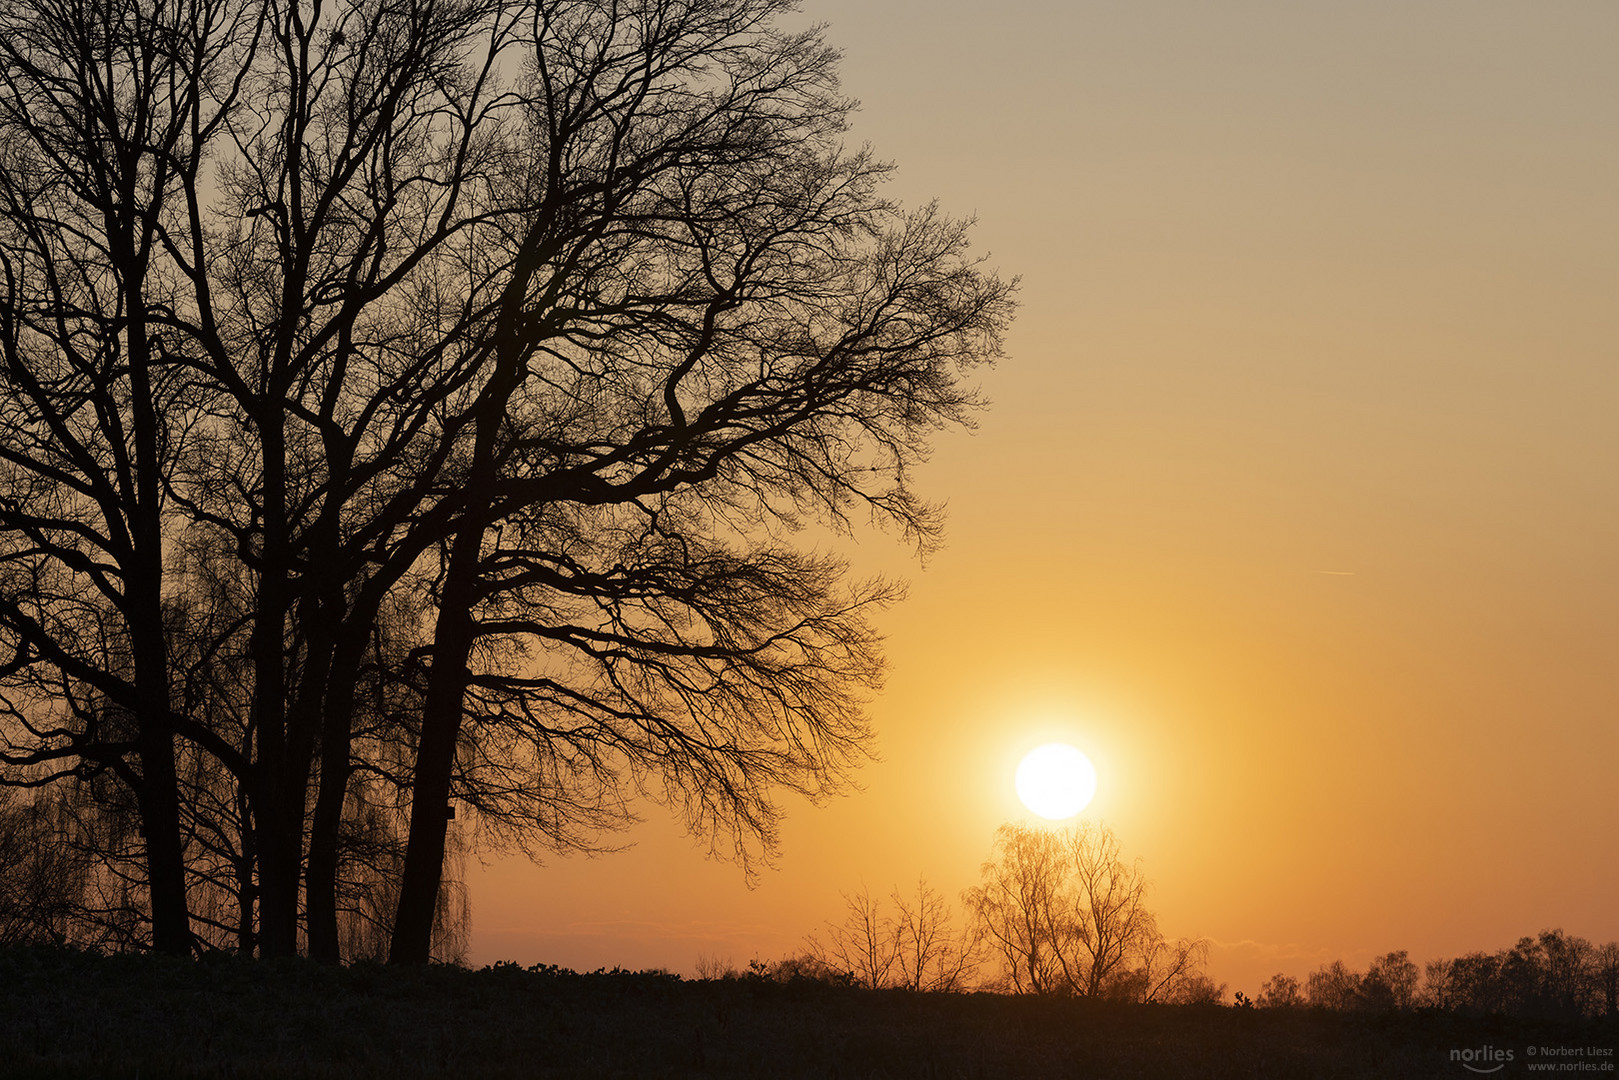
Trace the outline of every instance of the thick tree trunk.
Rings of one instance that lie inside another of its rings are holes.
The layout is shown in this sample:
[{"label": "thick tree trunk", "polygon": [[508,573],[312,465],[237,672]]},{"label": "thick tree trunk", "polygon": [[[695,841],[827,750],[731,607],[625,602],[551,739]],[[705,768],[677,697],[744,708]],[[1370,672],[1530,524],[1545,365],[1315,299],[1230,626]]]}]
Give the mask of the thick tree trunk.
[{"label": "thick tree trunk", "polygon": [[127,275],[124,286],[130,316],[126,329],[129,358],[130,396],[136,468],[133,495],[131,567],[127,576],[124,619],[129,632],[137,698],[137,752],[142,779],[136,799],[144,830],[154,949],[184,956],[193,948],[186,894],[168,667],[162,607],[164,567],[158,427],[163,422],[152,398],[151,347],[144,318],[145,259],[136,255],[127,234],[118,233]]},{"label": "thick tree trunk", "polygon": [[352,722],[356,684],[371,620],[354,615],[343,625],[333,659],[322,719],[319,783],[311,826],[308,860],[305,877],[309,956],[324,962],[337,963],[341,960],[337,918],[337,890],[340,830],[351,769]]},{"label": "thick tree trunk", "polygon": [[156,580],[146,580],[133,592],[132,647],[137,691],[140,701],[137,711],[137,752],[141,778],[136,794],[145,843],[147,877],[152,923],[152,945],[155,950],[176,955],[189,955],[193,946],[187,901],[174,741],[169,713],[168,681],[160,609],[160,594]]},{"label": "thick tree trunk", "polygon": [[390,964],[426,964],[430,958],[432,927],[441,884],[449,808],[448,803],[475,628],[472,616],[485,533],[484,516],[493,498],[497,434],[524,367],[515,326],[520,315],[524,296],[521,276],[508,287],[505,341],[491,380],[476,406],[476,431],[467,480],[462,490],[460,527],[454,533],[435,627],[432,660],[413,777],[412,808],[399,905],[390,946]]},{"label": "thick tree trunk", "polygon": [[127,597],[136,690],[138,696],[136,748],[141,777],[136,796],[144,836],[153,948],[169,954],[188,955],[193,947],[187,903],[174,739],[171,720],[166,652],[162,624],[159,567],[162,548],[136,553],[147,564],[135,574]]},{"label": "thick tree trunk", "polygon": [[448,815],[448,800],[461,721],[473,631],[471,611],[484,530],[481,526],[466,526],[454,537],[435,632],[433,656],[414,771],[412,811],[399,905],[388,958],[391,964],[425,964],[430,958],[432,927],[441,883]]},{"label": "thick tree trunk", "polygon": [[292,956],[297,952],[297,898],[300,879],[302,806],[289,805],[292,766],[288,747],[285,625],[290,602],[287,569],[289,560],[285,515],[285,447],[282,416],[275,404],[267,404],[258,418],[264,465],[263,490],[263,540],[251,650],[254,664],[253,719],[258,751],[254,781],[254,831],[259,867],[259,948],[261,957]]},{"label": "thick tree trunk", "polygon": [[188,956],[193,946],[185,887],[183,851],[180,838],[179,804],[173,738],[160,714],[156,718],[150,709],[145,709],[139,722],[138,751],[142,779],[136,797],[144,832],[152,927],[152,945],[159,952]]},{"label": "thick tree trunk", "polygon": [[[280,745],[282,732],[261,736],[259,744],[259,767],[254,786],[256,807],[254,830],[259,867],[259,954],[265,958],[295,955],[297,950],[297,902],[301,858],[300,829],[292,830],[287,827],[289,818],[299,821],[286,805],[286,761]],[[280,728],[279,717],[261,715],[258,721],[261,728]]]},{"label": "thick tree trunk", "polygon": [[148,729],[141,732],[139,755],[142,777],[138,803],[146,836],[146,856],[152,919],[153,948],[158,951],[178,955],[189,955],[192,945],[185,888],[183,852],[179,837],[179,805],[175,780],[173,741],[163,733]]}]

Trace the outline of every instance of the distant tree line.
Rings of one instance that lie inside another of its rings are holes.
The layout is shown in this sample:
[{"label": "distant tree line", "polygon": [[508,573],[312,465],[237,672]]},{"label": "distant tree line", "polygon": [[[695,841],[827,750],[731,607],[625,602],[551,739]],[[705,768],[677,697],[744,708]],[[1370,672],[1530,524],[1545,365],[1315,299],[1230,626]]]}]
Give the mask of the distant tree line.
[{"label": "distant tree line", "polygon": [[979,406],[966,373],[998,355],[1012,293],[969,249],[965,226],[928,207],[905,212],[880,193],[889,167],[844,142],[851,108],[819,30],[784,27],[786,0],[44,0],[0,7],[0,788],[0,933],[126,948],[420,961],[453,953],[467,913],[454,862],[472,836],[533,852],[593,849],[643,795],[662,800],[717,852],[750,865],[773,852],[780,792],[818,796],[842,788],[870,744],[863,703],[883,672],[870,612],[900,595],[892,581],[850,581],[842,559],[790,544],[794,530],[877,521],[927,549],[942,521],[910,481],[934,434]]},{"label": "distant tree line", "polygon": [[1263,1008],[1311,1008],[1381,1012],[1425,1008],[1474,1014],[1545,1018],[1619,1015],[1619,942],[1597,945],[1559,930],[1547,930],[1496,953],[1477,952],[1455,958],[1431,960],[1420,970],[1404,950],[1377,957],[1364,973],[1347,968],[1342,961],[1329,962],[1308,975],[1303,982],[1281,973],[1266,981],[1253,1004]]},{"label": "distant tree line", "polygon": [[[751,976],[782,980],[804,978],[875,989],[953,992],[980,990],[1142,1003],[1221,1004],[1228,990],[1206,975],[1207,941],[1164,938],[1145,902],[1148,884],[1138,864],[1124,861],[1117,836],[1104,825],[1088,822],[1061,828],[1008,824],[1000,828],[978,884],[965,892],[962,918],[926,880],[881,899],[865,888],[844,895],[845,915],[809,937],[802,952],[774,962],[753,961]],[[1237,992],[1235,1006],[1377,1013],[1418,1010],[1544,1018],[1619,1016],[1619,943],[1598,944],[1550,929],[1493,954],[1480,952],[1418,965],[1405,950],[1380,955],[1362,972],[1332,960],[1300,979],[1280,973],[1267,980],[1255,998]],[[699,978],[736,976],[726,965],[705,957],[698,962]]]}]

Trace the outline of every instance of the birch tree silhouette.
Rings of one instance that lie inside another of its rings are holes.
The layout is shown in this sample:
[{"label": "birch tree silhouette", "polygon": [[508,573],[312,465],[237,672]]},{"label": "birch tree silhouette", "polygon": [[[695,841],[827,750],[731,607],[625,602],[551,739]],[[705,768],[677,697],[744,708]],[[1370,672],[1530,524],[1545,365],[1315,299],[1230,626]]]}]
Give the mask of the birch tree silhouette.
[{"label": "birch tree silhouette", "polygon": [[1138,865],[1124,863],[1118,838],[1106,827],[1087,822],[1064,828],[1041,828],[1009,823],[998,829],[991,858],[982,865],[982,881],[965,894],[989,949],[1001,961],[1004,978],[1014,992],[1119,998],[1145,1002],[1173,1000],[1200,975],[1207,945],[1200,940],[1164,938],[1145,902],[1147,882]]}]

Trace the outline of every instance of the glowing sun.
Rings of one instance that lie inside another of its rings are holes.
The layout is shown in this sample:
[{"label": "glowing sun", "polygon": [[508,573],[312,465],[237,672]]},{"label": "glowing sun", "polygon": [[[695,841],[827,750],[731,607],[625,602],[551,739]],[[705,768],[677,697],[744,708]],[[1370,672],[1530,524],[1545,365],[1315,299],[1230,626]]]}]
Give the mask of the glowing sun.
[{"label": "glowing sun", "polygon": [[1062,743],[1049,743],[1035,748],[1024,757],[1016,772],[1015,785],[1019,797],[1026,807],[1039,816],[1053,820],[1069,818],[1080,812],[1093,799],[1097,784],[1096,771],[1090,760],[1075,747]]}]

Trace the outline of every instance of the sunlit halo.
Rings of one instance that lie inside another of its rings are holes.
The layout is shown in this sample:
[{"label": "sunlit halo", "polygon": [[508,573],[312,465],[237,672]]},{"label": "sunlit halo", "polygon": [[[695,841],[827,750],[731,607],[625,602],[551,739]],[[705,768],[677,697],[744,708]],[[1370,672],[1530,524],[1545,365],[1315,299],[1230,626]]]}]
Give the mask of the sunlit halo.
[{"label": "sunlit halo", "polygon": [[1098,777],[1090,760],[1075,747],[1062,743],[1049,743],[1037,747],[1025,756],[1016,771],[1015,784],[1019,798],[1029,810],[1046,819],[1057,820],[1071,817],[1080,812],[1094,797]]}]

